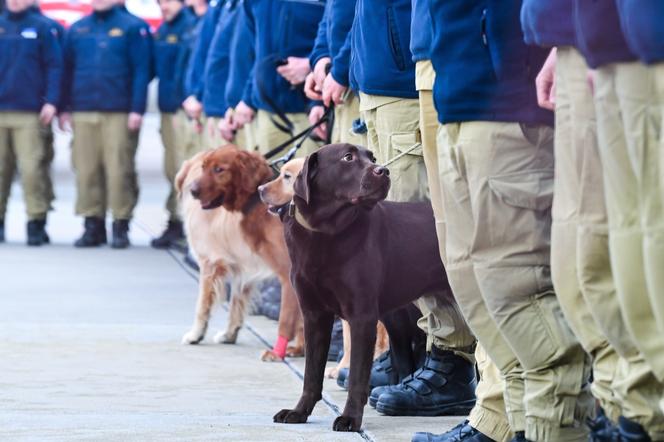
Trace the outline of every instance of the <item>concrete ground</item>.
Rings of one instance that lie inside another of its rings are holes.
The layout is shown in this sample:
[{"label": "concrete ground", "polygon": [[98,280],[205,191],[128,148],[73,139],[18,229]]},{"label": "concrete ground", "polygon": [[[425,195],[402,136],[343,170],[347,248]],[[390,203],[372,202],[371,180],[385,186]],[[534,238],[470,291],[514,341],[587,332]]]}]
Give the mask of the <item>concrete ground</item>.
[{"label": "concrete ground", "polygon": [[331,425],[347,395],[332,380],[326,381],[325,396],[306,425],[280,425],[271,423],[274,412],[294,406],[301,390],[304,360],[296,359],[281,363],[264,363],[259,360],[259,353],[275,339],[276,323],[263,317],[250,317],[236,345],[212,345],[211,336],[224,325],[226,314],[221,308],[215,312],[206,341],[198,346],[181,346],[180,339],[193,320],[197,286],[195,275],[182,266],[180,254],[153,250],[148,246],[150,238],[161,229],[166,217],[162,206],[168,189],[161,173],[162,149],[157,131],[158,118],[149,114],[143,130],[138,156],[142,192],[131,231],[132,249],[118,251],[105,248],[90,250],[76,250],[70,245],[81,232],[81,220],[73,215],[75,193],[70,169],[68,137],[59,133],[54,171],[57,199],[47,227],[54,244],[39,248],[26,248],[24,208],[19,186],[15,184],[7,216],[7,242],[0,247],[0,440],[52,441],[87,440],[280,441],[409,441],[415,430],[442,432],[459,422],[461,417],[427,418],[393,418],[381,416],[367,406],[362,434],[332,433]]}]

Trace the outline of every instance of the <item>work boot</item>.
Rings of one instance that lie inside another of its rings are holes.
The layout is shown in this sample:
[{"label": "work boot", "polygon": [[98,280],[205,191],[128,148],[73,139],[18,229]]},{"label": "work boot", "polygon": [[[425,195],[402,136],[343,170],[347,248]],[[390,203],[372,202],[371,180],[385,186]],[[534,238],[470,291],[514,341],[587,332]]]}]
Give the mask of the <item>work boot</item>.
[{"label": "work boot", "polygon": [[531,442],[526,439],[524,431],[516,431],[514,438],[509,442]]},{"label": "work boot", "polygon": [[4,220],[0,219],[0,243],[5,242],[5,229]]},{"label": "work boot", "polygon": [[114,220],[112,226],[112,231],[113,235],[112,238],[111,247],[117,249],[123,249],[129,247],[130,243],[128,238],[129,222],[128,220]]},{"label": "work boot", "polygon": [[84,226],[85,229],[83,234],[74,244],[75,247],[83,248],[86,247],[97,247],[107,242],[106,233],[105,222],[103,218],[95,217],[85,217]]},{"label": "work boot", "polygon": [[599,408],[597,415],[594,419],[588,419],[587,424],[590,430],[589,442],[620,442],[620,433],[618,427],[615,426],[606,415],[603,409]]},{"label": "work boot", "polygon": [[[383,353],[373,362],[370,378],[370,388],[372,389],[383,386],[391,386],[395,385],[399,382],[398,375],[392,364],[391,351],[389,350]],[[346,377],[343,388],[347,390],[349,381]]]},{"label": "work boot", "polygon": [[150,245],[154,248],[161,249],[165,249],[173,246],[184,241],[185,237],[183,229],[183,225],[181,221],[169,220],[166,228],[163,233],[159,237],[152,240]]},{"label": "work boot", "polygon": [[651,440],[648,434],[643,427],[643,426],[620,415],[618,425],[620,440],[624,442],[650,442]]},{"label": "work boot", "polygon": [[336,318],[333,324],[327,360],[332,362],[340,360],[342,356],[343,352],[343,328],[341,323],[341,319]]},{"label": "work boot", "polygon": [[397,416],[420,416],[463,415],[468,414],[475,404],[476,373],[474,364],[450,351],[441,350],[434,347],[427,356],[424,366],[402,381],[398,386],[388,389],[380,395],[376,404],[376,410],[383,414]]},{"label": "work boot", "polygon": [[345,367],[340,369],[339,368],[336,381],[338,386],[346,390],[348,389],[348,380],[349,368]]},{"label": "work boot", "polygon": [[469,424],[468,420],[464,421],[445,433],[437,435],[425,432],[419,432],[414,435],[411,442],[491,442],[497,442],[480,432]]},{"label": "work boot", "polygon": [[27,229],[27,245],[32,246],[40,246],[50,241],[45,231],[45,220],[43,219],[29,220],[26,227]]}]

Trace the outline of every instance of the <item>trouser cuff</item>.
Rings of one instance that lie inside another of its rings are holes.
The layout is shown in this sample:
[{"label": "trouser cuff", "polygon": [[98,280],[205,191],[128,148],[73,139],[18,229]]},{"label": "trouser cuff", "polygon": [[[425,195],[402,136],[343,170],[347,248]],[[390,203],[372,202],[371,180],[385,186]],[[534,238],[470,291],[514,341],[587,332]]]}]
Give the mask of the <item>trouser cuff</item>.
[{"label": "trouser cuff", "polygon": [[561,427],[550,421],[530,417],[526,417],[526,439],[539,442],[588,442],[589,430],[583,422],[577,426]]},{"label": "trouser cuff", "polygon": [[476,405],[471,411],[468,419],[471,426],[497,442],[508,442],[512,439],[513,435],[505,416],[495,412]]}]

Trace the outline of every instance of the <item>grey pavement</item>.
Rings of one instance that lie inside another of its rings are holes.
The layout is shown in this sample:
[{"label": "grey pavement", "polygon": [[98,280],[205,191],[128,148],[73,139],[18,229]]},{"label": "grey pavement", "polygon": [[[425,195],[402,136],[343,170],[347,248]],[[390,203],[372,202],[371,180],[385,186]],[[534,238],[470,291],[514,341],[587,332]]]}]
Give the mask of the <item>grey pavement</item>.
[{"label": "grey pavement", "polygon": [[216,309],[205,342],[197,346],[182,346],[179,340],[191,324],[197,292],[196,276],[181,265],[181,255],[153,250],[147,246],[152,235],[160,230],[167,217],[162,207],[167,189],[161,170],[162,153],[156,115],[147,116],[137,157],[142,191],[131,233],[132,249],[118,251],[105,248],[90,250],[76,250],[70,245],[81,232],[81,220],[73,215],[74,193],[67,135],[57,133],[57,152],[54,170],[58,200],[47,225],[53,244],[42,248],[25,247],[25,217],[20,188],[15,184],[7,216],[7,244],[0,245],[0,440],[67,441],[71,440],[166,441],[409,441],[415,430],[444,431],[462,420],[458,417],[432,418],[393,418],[381,416],[367,406],[362,434],[333,433],[330,428],[338,410],[343,408],[346,394],[331,380],[326,381],[325,396],[306,425],[273,425],[271,416],[280,409],[294,406],[301,390],[304,361],[296,358],[284,363],[262,363],[258,355],[276,336],[276,323],[263,317],[251,316],[236,345],[212,345],[211,337],[227,321],[224,309]]}]

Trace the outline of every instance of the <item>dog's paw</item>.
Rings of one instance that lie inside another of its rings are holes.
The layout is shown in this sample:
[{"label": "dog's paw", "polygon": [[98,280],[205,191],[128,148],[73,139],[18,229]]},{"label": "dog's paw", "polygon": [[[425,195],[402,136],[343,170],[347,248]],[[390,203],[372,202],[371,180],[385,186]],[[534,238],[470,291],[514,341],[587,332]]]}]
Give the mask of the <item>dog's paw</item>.
[{"label": "dog's paw", "polygon": [[362,419],[343,415],[336,418],[333,424],[333,430],[340,432],[359,432],[361,428]]},{"label": "dog's paw", "polygon": [[203,339],[204,338],[204,334],[202,334],[194,330],[192,330],[184,334],[182,340],[182,344],[185,344],[192,345],[200,343]]},{"label": "dog's paw", "polygon": [[284,409],[274,415],[273,420],[276,423],[284,423],[291,424],[306,423],[307,419],[307,416],[297,411],[288,409]]},{"label": "dog's paw", "polygon": [[283,359],[271,350],[265,350],[262,354],[260,359],[264,362],[279,362],[283,361]]},{"label": "dog's paw", "polygon": [[333,367],[326,369],[325,373],[325,377],[331,379],[337,379],[339,371],[339,368],[335,366],[336,367]]},{"label": "dog's paw", "polygon": [[304,355],[304,347],[302,346],[288,346],[286,350],[286,356],[291,357],[303,357]]},{"label": "dog's paw", "polygon": [[214,342],[218,344],[235,344],[237,340],[238,334],[238,330],[234,331],[236,332],[229,332],[229,331],[217,333],[214,338]]}]

